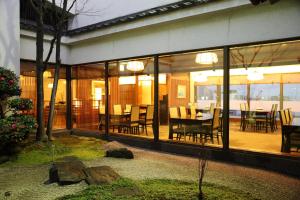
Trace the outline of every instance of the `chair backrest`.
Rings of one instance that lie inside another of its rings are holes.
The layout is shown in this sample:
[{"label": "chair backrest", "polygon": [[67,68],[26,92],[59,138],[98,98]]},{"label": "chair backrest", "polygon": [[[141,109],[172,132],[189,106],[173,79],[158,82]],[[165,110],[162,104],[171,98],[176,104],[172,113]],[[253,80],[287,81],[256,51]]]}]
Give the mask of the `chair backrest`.
[{"label": "chair backrest", "polygon": [[287,124],[288,123],[290,123],[291,119],[290,120],[289,110],[287,109],[285,109],[284,112]]},{"label": "chair backrest", "polygon": [[245,111],[250,111],[250,108],[248,103],[245,103]]},{"label": "chair backrest", "polygon": [[187,114],[186,109],[186,107],[182,106],[179,107],[180,112],[180,116],[183,118],[186,118]]},{"label": "chair backrest", "polygon": [[99,114],[105,114],[105,108],[106,107],[103,106],[99,107]]},{"label": "chair backrest", "polygon": [[149,105],[147,106],[146,115],[146,120],[152,120],[154,116],[154,105]]},{"label": "chair backrest", "polygon": [[132,104],[131,106],[131,104],[127,104],[126,103],[124,112],[130,113],[131,111]]},{"label": "chair backrest", "polygon": [[213,114],[214,112],[215,107],[215,103],[211,103],[210,106],[210,113]]},{"label": "chair backrest", "polygon": [[245,107],[245,103],[241,103],[240,106],[240,111],[245,111],[246,110]]},{"label": "chair backrest", "polygon": [[179,117],[178,112],[178,111],[177,107],[171,107],[169,108],[170,118],[178,118]]},{"label": "chair backrest", "polygon": [[192,116],[195,116],[196,114],[196,109],[194,105],[191,105],[190,108],[190,112]]},{"label": "chair backrest", "polygon": [[292,122],[293,120],[293,114],[290,108],[288,109],[286,110],[288,110],[289,122]]},{"label": "chair backrest", "polygon": [[219,128],[220,124],[220,114],[221,110],[220,108],[216,108],[214,109],[213,120],[213,124],[212,122],[213,129],[215,129]]},{"label": "chair backrest", "polygon": [[140,113],[139,108],[140,110],[139,106],[132,106],[131,109],[131,117],[130,115],[131,122],[135,122],[139,121],[139,111]]},{"label": "chair backrest", "polygon": [[284,125],[288,124],[287,123],[287,120],[285,115],[285,111],[284,110],[280,110],[279,112],[280,118],[281,126]]},{"label": "chair backrest", "polygon": [[113,106],[114,114],[119,115],[123,114],[122,113],[122,109],[120,104],[117,104]]}]

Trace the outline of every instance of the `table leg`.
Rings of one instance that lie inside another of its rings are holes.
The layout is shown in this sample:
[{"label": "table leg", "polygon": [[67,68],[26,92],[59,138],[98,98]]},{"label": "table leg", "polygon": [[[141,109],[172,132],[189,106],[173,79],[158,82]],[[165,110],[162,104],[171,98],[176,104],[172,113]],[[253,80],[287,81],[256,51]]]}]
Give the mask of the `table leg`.
[{"label": "table leg", "polygon": [[173,140],[173,124],[171,120],[169,120],[169,139],[172,140]]}]

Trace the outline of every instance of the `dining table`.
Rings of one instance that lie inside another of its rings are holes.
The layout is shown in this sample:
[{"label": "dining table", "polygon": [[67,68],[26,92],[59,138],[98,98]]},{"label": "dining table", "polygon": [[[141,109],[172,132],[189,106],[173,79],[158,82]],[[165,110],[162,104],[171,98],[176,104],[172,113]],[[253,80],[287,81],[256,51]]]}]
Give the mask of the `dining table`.
[{"label": "dining table", "polygon": [[290,122],[286,124],[282,125],[282,139],[281,152],[289,153],[290,152],[291,142],[290,134],[296,132],[300,132],[300,118],[292,118],[294,119]]},{"label": "dining table", "polygon": [[[268,110],[258,109],[254,109],[256,110],[241,111],[241,115],[246,117],[252,114],[253,114],[257,117],[260,116],[264,118],[265,118],[266,122],[268,122],[268,118],[270,111]],[[246,127],[246,123],[243,123],[242,126],[242,130],[245,131]],[[265,132],[268,133],[268,128],[267,123],[265,127]]]},{"label": "dining table", "polygon": [[194,125],[201,126],[204,122],[208,122],[212,120],[213,119],[213,115],[209,114],[204,114],[204,112],[201,116],[193,115],[189,115],[185,117],[175,117],[169,118],[169,139],[173,139],[173,126],[178,125],[180,126],[185,125]]}]

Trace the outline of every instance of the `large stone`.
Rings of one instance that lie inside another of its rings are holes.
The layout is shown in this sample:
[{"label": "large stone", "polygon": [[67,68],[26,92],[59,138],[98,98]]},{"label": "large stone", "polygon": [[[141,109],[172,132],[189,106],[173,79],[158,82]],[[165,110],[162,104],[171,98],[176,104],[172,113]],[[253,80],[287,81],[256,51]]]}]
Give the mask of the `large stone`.
[{"label": "large stone", "polygon": [[1,156],[0,154],[0,164],[4,163],[8,161],[9,161],[9,157],[7,156],[3,156],[5,155]]},{"label": "large stone", "polygon": [[50,169],[49,174],[49,183],[52,183],[57,182],[61,185],[65,185],[77,183],[83,180],[85,180],[86,176],[84,171],[86,167],[78,158],[74,157],[64,157],[64,158],[54,163]]},{"label": "large stone", "polygon": [[103,145],[105,151],[116,149],[125,148],[127,147],[125,145],[121,143],[116,141],[111,141],[113,142],[109,142],[105,144],[104,143],[104,147]]},{"label": "large stone", "polygon": [[107,166],[98,166],[100,167],[96,167],[86,168],[85,171],[87,177],[86,178],[86,182],[91,185],[100,184],[109,184],[116,180],[120,178],[120,175],[114,171],[111,167]]},{"label": "large stone", "polygon": [[106,153],[106,157],[124,158],[129,159],[133,159],[134,157],[133,153],[131,152],[133,151],[131,151],[126,148],[118,148],[120,149],[115,149],[107,150]]}]

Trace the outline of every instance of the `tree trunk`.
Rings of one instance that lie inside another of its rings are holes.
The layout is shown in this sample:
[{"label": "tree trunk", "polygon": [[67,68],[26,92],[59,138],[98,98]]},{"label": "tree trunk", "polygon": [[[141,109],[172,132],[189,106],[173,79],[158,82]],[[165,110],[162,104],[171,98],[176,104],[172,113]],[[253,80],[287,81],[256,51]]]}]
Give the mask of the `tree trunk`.
[{"label": "tree trunk", "polygon": [[44,42],[43,21],[43,14],[42,1],[40,0],[38,6],[39,12],[37,15],[38,19],[37,20],[36,44],[36,76],[37,96],[37,122],[38,126],[36,136],[36,141],[40,141],[45,138],[44,121],[44,98],[43,77],[44,68],[43,57],[43,50],[44,52],[43,46]]},{"label": "tree trunk", "polygon": [[3,119],[5,117],[4,110],[2,106],[2,102],[0,100],[0,119]]},{"label": "tree trunk", "polygon": [[47,132],[48,140],[53,140],[52,135],[53,120],[54,116],[55,104],[57,90],[59,77],[59,73],[61,64],[60,52],[61,40],[61,35],[60,30],[58,30],[56,44],[56,59],[55,70],[53,86],[51,94],[50,107],[48,118],[47,128]]}]

